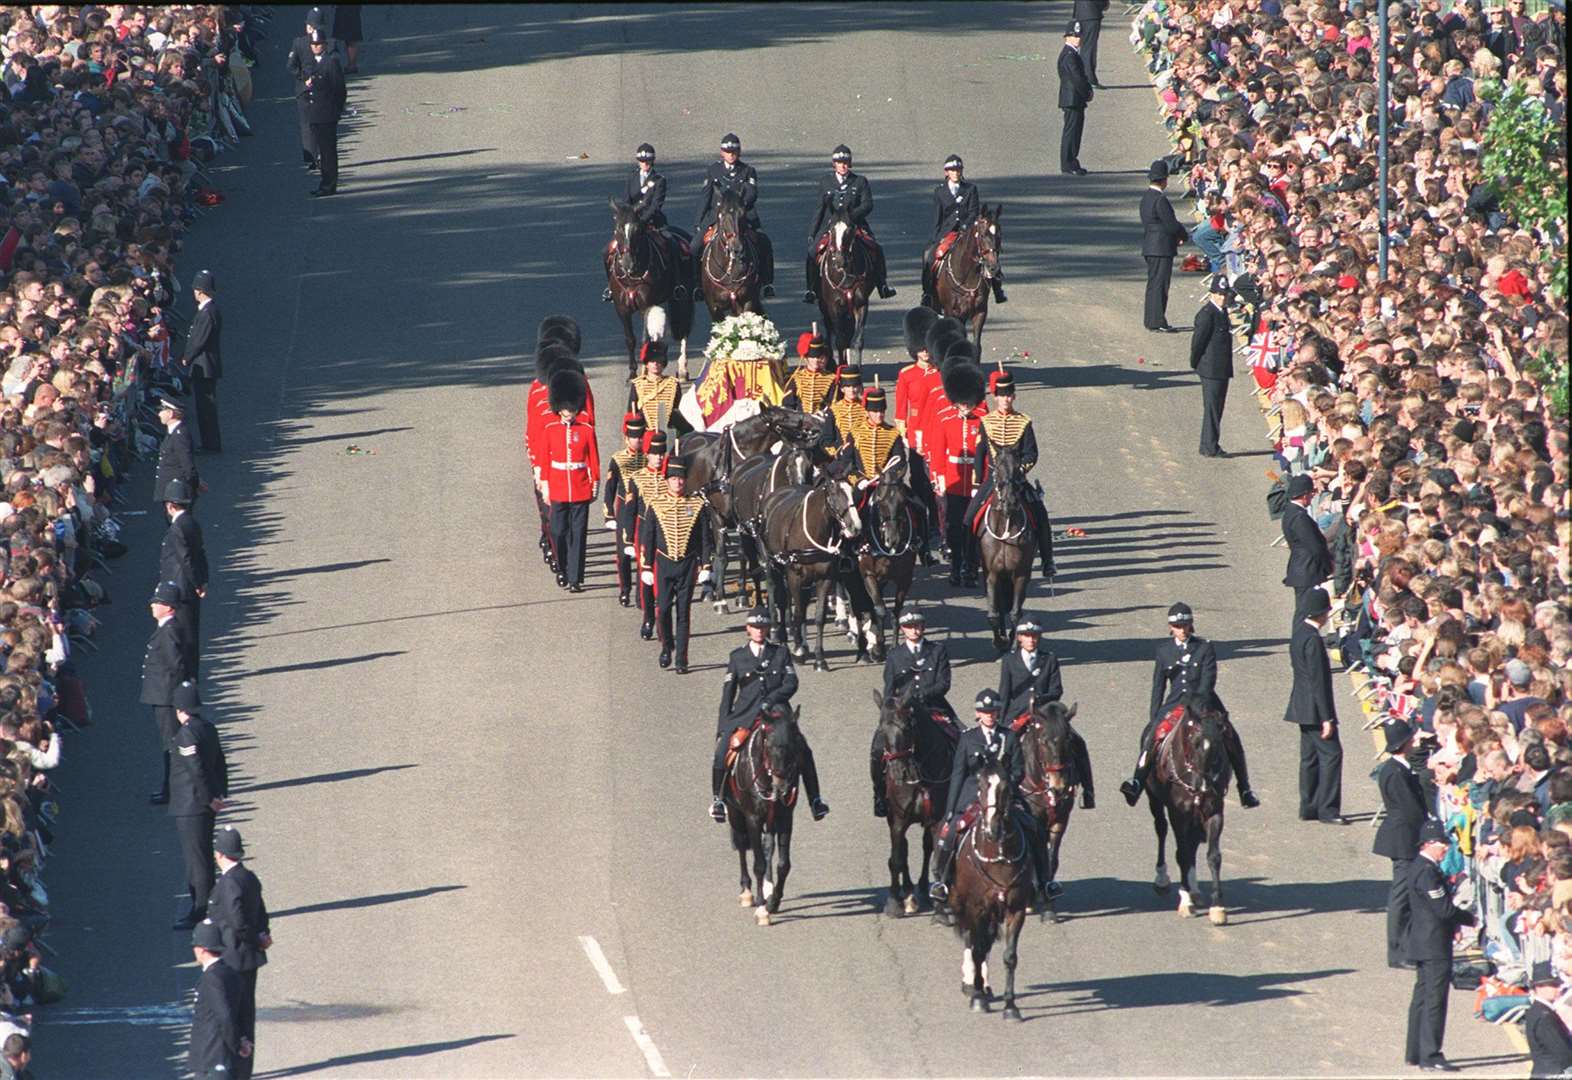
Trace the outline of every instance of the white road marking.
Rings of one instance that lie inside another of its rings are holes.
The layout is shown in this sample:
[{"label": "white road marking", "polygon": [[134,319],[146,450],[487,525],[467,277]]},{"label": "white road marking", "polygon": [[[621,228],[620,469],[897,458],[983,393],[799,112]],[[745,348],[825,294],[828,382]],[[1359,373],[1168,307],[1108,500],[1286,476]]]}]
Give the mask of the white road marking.
[{"label": "white road marking", "polygon": [[615,995],[624,993],[626,989],[619,981],[597,940],[593,936],[583,935],[578,939],[589,961],[600,977],[608,993]]},{"label": "white road marking", "polygon": [[637,1015],[624,1016],[625,1023],[634,1040],[642,1052],[652,1075],[658,1078],[664,1078],[672,1076],[658,1049],[644,1028]]}]

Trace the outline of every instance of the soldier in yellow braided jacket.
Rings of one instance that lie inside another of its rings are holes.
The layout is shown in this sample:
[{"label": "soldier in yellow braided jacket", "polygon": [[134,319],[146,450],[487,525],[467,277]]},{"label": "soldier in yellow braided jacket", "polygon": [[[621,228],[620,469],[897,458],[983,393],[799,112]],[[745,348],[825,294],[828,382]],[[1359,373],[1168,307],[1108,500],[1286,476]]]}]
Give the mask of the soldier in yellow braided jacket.
[{"label": "soldier in yellow braided jacket", "polygon": [[[996,478],[992,464],[993,452],[1004,447],[1015,448],[1023,476],[1034,467],[1038,459],[1038,450],[1031,420],[1027,415],[1014,410],[1015,386],[1009,372],[995,372],[990,378],[990,390],[994,396],[995,408],[982,418],[976,453],[976,469],[986,475],[985,481],[977,490],[967,510],[966,521],[970,528],[987,497],[993,492]],[[1034,486],[1023,484],[1022,490],[1034,520],[1043,576],[1051,578],[1054,574],[1051,528],[1046,510]]]}]

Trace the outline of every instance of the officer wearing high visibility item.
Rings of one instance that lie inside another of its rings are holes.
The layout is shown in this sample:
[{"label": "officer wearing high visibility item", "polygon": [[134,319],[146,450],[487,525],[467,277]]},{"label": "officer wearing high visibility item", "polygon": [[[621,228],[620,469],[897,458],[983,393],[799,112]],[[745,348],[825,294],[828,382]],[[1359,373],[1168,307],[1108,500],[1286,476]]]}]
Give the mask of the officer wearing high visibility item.
[{"label": "officer wearing high visibility item", "polygon": [[589,508],[599,492],[600,462],[594,427],[583,413],[586,402],[586,381],[581,373],[567,369],[554,374],[549,385],[549,404],[554,418],[543,426],[543,467],[546,496],[551,506],[550,531],[558,568],[557,583],[575,593],[582,592]]}]

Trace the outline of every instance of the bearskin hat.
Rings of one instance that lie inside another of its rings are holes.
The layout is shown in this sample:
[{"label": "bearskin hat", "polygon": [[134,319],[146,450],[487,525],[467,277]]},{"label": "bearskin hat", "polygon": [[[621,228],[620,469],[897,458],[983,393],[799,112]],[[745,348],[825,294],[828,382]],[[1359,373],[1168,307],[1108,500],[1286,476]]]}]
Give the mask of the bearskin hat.
[{"label": "bearskin hat", "polygon": [[959,363],[969,363],[974,365],[978,363],[978,353],[975,345],[963,339],[958,339],[949,343],[941,362],[943,369],[947,370],[952,366]]},{"label": "bearskin hat", "polygon": [[936,320],[926,333],[925,340],[930,357],[937,359],[945,355],[950,343],[954,340],[964,339],[965,335],[964,328],[960,322],[950,317],[941,317]]},{"label": "bearskin hat", "polygon": [[582,344],[580,327],[572,317],[558,314],[545,317],[539,326],[538,339],[543,342],[549,338],[562,341],[576,356],[581,350]]},{"label": "bearskin hat", "polygon": [[953,404],[962,409],[969,410],[981,403],[985,396],[985,385],[983,373],[977,365],[968,361],[959,359],[952,363],[946,362],[942,376],[942,384],[945,395]]},{"label": "bearskin hat", "polygon": [[552,374],[548,386],[548,400],[550,409],[554,413],[570,410],[576,413],[583,410],[587,401],[587,384],[581,371],[570,369],[559,369]]},{"label": "bearskin hat", "polygon": [[926,340],[928,332],[938,320],[939,316],[934,310],[925,306],[918,306],[909,310],[904,317],[904,329],[905,345],[910,357],[915,360],[918,353],[926,349]]},{"label": "bearskin hat", "polygon": [[552,374],[561,369],[564,364],[575,362],[575,358],[568,346],[559,342],[549,341],[542,344],[537,350],[535,380],[541,383],[549,383]]}]

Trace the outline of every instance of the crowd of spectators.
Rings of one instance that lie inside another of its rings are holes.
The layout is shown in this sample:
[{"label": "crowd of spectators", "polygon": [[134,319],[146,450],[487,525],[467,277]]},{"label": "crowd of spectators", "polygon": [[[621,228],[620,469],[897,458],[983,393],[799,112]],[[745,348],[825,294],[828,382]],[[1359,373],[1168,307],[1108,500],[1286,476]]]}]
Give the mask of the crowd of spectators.
[{"label": "crowd of spectators", "polygon": [[177,283],[174,264],[184,230],[220,196],[205,182],[202,165],[246,134],[252,52],[244,8],[216,7],[39,6],[0,8],[0,214],[0,586],[0,1033],[9,1076],[33,1021],[33,1007],[60,997],[63,982],[43,964],[50,900],[42,879],[60,813],[48,775],[61,761],[64,741],[91,720],[73,656],[96,627],[92,611],[106,596],[90,572],[125,550],[116,538],[115,508],[129,467],[153,447],[141,401],[146,387],[179,378],[170,361]]},{"label": "crowd of spectators", "polygon": [[1335,591],[1343,600],[1341,659],[1358,676],[1371,724],[1401,716],[1430,733],[1411,754],[1434,811],[1452,830],[1446,868],[1477,913],[1487,992],[1523,1002],[1533,963],[1550,959],[1564,982],[1557,1009],[1572,1024],[1572,710],[1567,419],[1554,407],[1551,380],[1565,378],[1568,322],[1553,263],[1565,257],[1566,221],[1538,229],[1512,221],[1481,161],[1494,96],[1479,83],[1521,83],[1560,132],[1560,183],[1565,184],[1565,21],[1559,6],[1528,15],[1523,0],[1484,12],[1476,0],[1391,3],[1390,264],[1384,277],[1378,262],[1376,7],[1365,0],[1295,4],[1281,0],[1149,0],[1137,17],[1132,42],[1145,51],[1198,222],[1193,238],[1209,269],[1235,278],[1254,333],[1246,347],[1261,400],[1274,420],[1279,467],[1315,480],[1312,506],[1336,557]]}]

